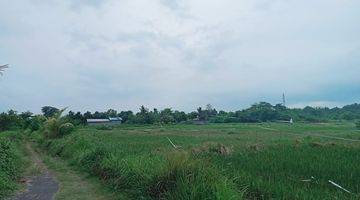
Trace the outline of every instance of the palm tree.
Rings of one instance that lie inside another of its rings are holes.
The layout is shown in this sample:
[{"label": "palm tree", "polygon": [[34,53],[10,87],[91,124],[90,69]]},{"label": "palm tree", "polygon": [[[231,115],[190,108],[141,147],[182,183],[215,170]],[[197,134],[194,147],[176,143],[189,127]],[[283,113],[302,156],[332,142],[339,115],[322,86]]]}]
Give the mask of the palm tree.
[{"label": "palm tree", "polygon": [[3,70],[4,72],[5,68],[8,68],[8,64],[4,65],[0,65],[0,75],[3,75]]}]

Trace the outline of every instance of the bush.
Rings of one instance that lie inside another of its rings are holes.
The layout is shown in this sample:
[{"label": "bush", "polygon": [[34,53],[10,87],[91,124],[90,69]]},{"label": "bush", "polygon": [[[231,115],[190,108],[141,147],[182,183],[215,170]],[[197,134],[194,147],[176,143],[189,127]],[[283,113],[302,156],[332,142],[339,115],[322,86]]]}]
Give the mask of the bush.
[{"label": "bush", "polygon": [[75,126],[71,123],[67,123],[60,125],[59,130],[60,137],[61,136],[67,135],[71,133],[75,130]]},{"label": "bush", "polygon": [[17,115],[15,111],[10,110],[8,113],[0,113],[0,132],[3,131],[9,130],[13,130],[20,129],[23,125],[24,121]]},{"label": "bush", "polygon": [[20,158],[18,154],[17,154],[14,146],[10,140],[2,138],[0,138],[0,192],[0,199],[2,199],[6,196],[13,192],[16,188],[16,185],[15,180],[19,179],[20,171],[19,166],[21,166],[20,162]]},{"label": "bush", "polygon": [[59,137],[59,133],[60,123],[57,119],[53,118],[51,118],[47,120],[45,124],[45,137],[48,138],[54,138]]},{"label": "bush", "polygon": [[172,152],[167,157],[168,165],[163,169],[162,173],[153,180],[154,184],[149,187],[149,193],[152,198],[157,199],[230,199],[241,199],[242,195],[234,188],[236,188],[233,182],[222,176],[219,173],[216,169],[206,165],[198,160],[191,158],[187,152],[183,152]]},{"label": "bush", "polygon": [[46,121],[46,118],[40,115],[38,116],[32,117],[30,120],[30,122],[27,128],[29,128],[31,132],[37,131],[41,129],[43,125]]},{"label": "bush", "polygon": [[63,120],[65,119],[61,117],[61,115],[65,109],[64,109],[62,110],[61,110],[54,115],[54,117],[49,118],[45,123],[45,127],[44,134],[45,138],[58,138],[70,133],[74,130],[75,127],[74,126],[72,123],[68,123]]}]

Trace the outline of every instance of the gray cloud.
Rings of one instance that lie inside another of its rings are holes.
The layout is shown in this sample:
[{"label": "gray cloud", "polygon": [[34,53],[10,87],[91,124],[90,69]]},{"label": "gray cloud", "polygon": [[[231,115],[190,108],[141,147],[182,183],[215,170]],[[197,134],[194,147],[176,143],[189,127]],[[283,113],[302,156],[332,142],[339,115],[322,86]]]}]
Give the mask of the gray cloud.
[{"label": "gray cloud", "polygon": [[100,110],[112,107],[118,109],[136,109],[142,104],[152,107],[172,107],[178,109],[192,110],[197,106],[211,103],[221,109],[240,109],[256,101],[269,101],[274,104],[280,101],[282,92],[287,92],[289,104],[296,106],[309,104],[335,106],[358,101],[360,96],[360,72],[359,63],[360,45],[358,20],[360,16],[357,9],[360,5],[356,0],[341,1],[337,0],[304,1],[236,0],[211,1],[165,0],[150,1],[140,0],[46,1],[20,0],[5,0],[0,2],[0,7],[4,8],[0,14],[0,63],[11,63],[11,68],[7,70],[5,76],[0,77],[0,110],[4,111],[10,108],[38,111],[42,105],[69,106],[74,110]]}]

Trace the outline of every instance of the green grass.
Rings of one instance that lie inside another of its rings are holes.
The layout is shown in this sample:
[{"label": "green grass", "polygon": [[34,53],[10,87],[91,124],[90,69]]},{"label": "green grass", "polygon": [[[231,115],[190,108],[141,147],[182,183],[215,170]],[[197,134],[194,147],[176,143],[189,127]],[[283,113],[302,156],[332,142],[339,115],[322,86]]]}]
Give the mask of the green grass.
[{"label": "green grass", "polygon": [[[192,125],[146,126],[121,125],[110,130],[98,130],[93,127],[82,128],[72,134],[60,139],[49,140],[39,139],[42,146],[47,149],[51,156],[59,156],[68,161],[74,168],[87,172],[100,179],[116,194],[118,199],[240,199],[246,198],[251,199],[359,199],[360,187],[360,153],[360,142],[355,142],[319,137],[324,136],[338,137],[359,140],[360,133],[351,123],[307,124],[285,124],[264,123],[260,124],[211,124],[202,126]],[[327,180],[331,180],[353,192],[348,194],[330,184]],[[180,150],[174,150],[167,137],[178,146],[181,146]]]},{"label": "green grass", "polygon": [[9,131],[0,133],[0,200],[11,195],[18,189],[20,188],[20,184],[17,182],[21,177],[26,167],[29,164],[26,158],[22,144],[22,136],[16,132]]},{"label": "green grass", "polygon": [[59,183],[59,191],[56,193],[55,200],[74,200],[93,199],[100,200],[115,199],[111,191],[110,191],[95,178],[87,173],[78,171],[74,171],[67,163],[67,162],[57,157],[52,157],[46,154],[40,153],[40,157],[51,172],[53,172],[56,178]]}]

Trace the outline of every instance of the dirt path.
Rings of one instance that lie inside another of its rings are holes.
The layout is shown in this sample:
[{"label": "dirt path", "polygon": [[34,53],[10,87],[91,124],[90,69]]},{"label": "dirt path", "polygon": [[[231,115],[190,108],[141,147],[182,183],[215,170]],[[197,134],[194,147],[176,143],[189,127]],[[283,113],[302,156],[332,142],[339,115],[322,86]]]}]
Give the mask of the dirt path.
[{"label": "dirt path", "polygon": [[40,171],[39,175],[34,176],[30,177],[26,177],[25,179],[27,186],[26,190],[16,195],[13,199],[16,200],[51,200],[53,199],[55,194],[59,189],[59,185],[56,180],[54,176],[47,168],[44,164],[39,157],[39,155],[34,151],[29,143],[26,144],[26,149],[31,157],[32,163],[33,161],[37,168],[38,167]]}]

